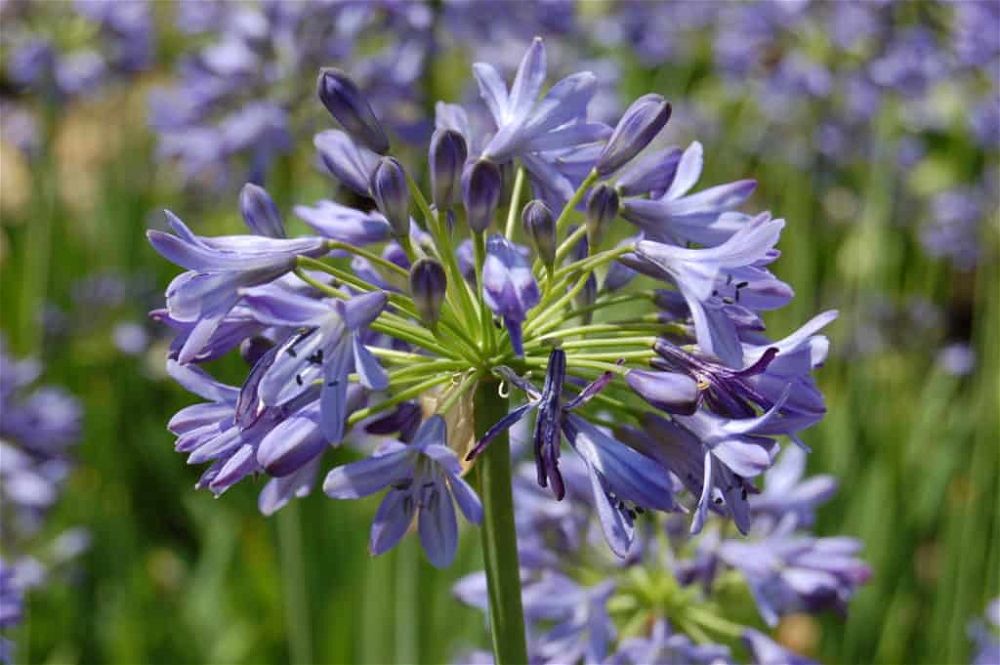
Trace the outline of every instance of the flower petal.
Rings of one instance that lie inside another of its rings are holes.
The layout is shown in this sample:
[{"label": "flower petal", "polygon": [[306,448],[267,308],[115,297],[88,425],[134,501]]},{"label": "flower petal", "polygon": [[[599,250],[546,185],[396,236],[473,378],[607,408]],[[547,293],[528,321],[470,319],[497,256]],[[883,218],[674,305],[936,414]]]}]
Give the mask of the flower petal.
[{"label": "flower petal", "polygon": [[458,538],[456,517],[451,496],[443,482],[439,482],[423,491],[423,495],[419,514],[418,527],[421,543],[431,564],[439,568],[447,567],[454,559]]},{"label": "flower petal", "polygon": [[324,492],[333,499],[356,499],[370,495],[388,486],[411,477],[413,470],[413,455],[411,449],[402,449],[385,455],[372,457],[345,465],[333,468],[326,477],[323,487]]},{"label": "flower petal", "polygon": [[369,549],[372,555],[378,556],[395,546],[407,531],[414,517],[416,506],[410,491],[391,491],[386,494],[377,511],[373,521],[370,534]]}]

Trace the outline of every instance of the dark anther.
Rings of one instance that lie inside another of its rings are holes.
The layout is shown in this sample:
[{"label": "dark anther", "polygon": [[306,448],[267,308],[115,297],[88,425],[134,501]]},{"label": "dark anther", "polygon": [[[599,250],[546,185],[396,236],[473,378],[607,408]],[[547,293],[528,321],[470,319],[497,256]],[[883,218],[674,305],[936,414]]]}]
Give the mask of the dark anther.
[{"label": "dark anther", "polygon": [[311,329],[303,328],[299,330],[296,338],[292,341],[287,350],[288,354],[294,358],[298,356],[294,349],[296,345],[297,345],[315,332],[315,328]]},{"label": "dark anther", "polygon": [[319,349],[307,358],[307,362],[317,365],[321,365],[323,361],[324,354],[323,349]]},{"label": "dark anther", "polygon": [[303,380],[301,376],[302,375],[296,374],[295,379],[297,385],[302,386],[303,384]]}]

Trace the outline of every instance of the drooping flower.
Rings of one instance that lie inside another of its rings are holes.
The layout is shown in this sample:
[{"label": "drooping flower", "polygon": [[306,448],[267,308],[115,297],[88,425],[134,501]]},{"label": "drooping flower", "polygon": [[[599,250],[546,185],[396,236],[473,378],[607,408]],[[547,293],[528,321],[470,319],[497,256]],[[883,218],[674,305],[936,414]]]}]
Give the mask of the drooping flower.
[{"label": "drooping flower", "polygon": [[376,514],[372,527],[369,549],[373,555],[381,554],[396,546],[416,517],[421,544],[431,563],[438,567],[448,566],[453,560],[457,545],[457,524],[453,499],[468,522],[479,523],[482,518],[482,506],[474,491],[462,478],[458,459],[448,445],[444,419],[437,415],[423,422],[410,444],[390,440],[380,446],[373,457],[335,468],[326,476],[323,489],[329,497],[340,499],[358,499],[389,488]]},{"label": "drooping flower", "polygon": [[278,239],[259,236],[228,236],[216,238],[204,238],[196,235],[176,216],[166,210],[168,222],[176,235],[154,230],[147,233],[150,242],[161,255],[188,270],[173,281],[167,291],[167,308],[171,317],[179,321],[195,323],[180,353],[181,362],[188,362],[201,350],[239,300],[239,289],[269,282],[292,270],[297,256],[320,256],[328,251],[322,238]]},{"label": "drooping flower", "polygon": [[530,310],[539,303],[540,293],[528,259],[529,253],[525,248],[515,245],[499,234],[493,234],[487,239],[486,250],[486,259],[483,266],[483,287],[485,303],[497,317],[501,317],[510,335],[510,340],[515,353],[519,355],[523,354],[521,325]]},{"label": "drooping flower", "polygon": [[619,556],[624,557],[632,543],[635,515],[645,509],[670,511],[675,509],[673,495],[664,470],[652,460],[621,443],[572,412],[593,399],[611,380],[611,374],[605,374],[582,389],[578,395],[569,401],[564,401],[562,395],[566,374],[566,353],[559,348],[550,353],[544,388],[540,392],[532,385],[509,371],[503,371],[504,378],[525,392],[529,401],[511,412],[488,430],[469,454],[468,459],[477,458],[495,437],[534,410],[538,413],[533,435],[533,441],[538,483],[543,487],[550,486],[557,499],[565,497],[566,488],[558,463],[563,435],[587,465],[593,496],[609,546]]}]

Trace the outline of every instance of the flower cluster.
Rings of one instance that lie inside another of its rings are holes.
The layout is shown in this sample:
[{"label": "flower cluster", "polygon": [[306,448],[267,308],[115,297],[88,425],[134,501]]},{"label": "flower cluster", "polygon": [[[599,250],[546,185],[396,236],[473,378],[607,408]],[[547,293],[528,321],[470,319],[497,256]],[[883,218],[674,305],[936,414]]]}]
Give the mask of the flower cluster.
[{"label": "flower cluster", "polygon": [[[727,537],[724,522],[716,521],[698,537],[689,536],[676,515],[644,523],[628,556],[623,561],[605,556],[595,535],[604,509],[591,489],[585,464],[574,460],[563,465],[568,501],[557,505],[547,501],[533,481],[531,469],[525,465],[515,480],[516,515],[531,663],[736,663],[739,643],[754,663],[807,663],[812,661],[786,650],[746,620],[745,597],[752,596],[761,621],[772,628],[785,615],[840,610],[871,573],[857,557],[861,545],[855,539],[815,537],[808,533],[817,507],[833,495],[837,483],[827,475],[804,478],[805,452],[792,446],[766,475],[763,492],[751,498],[749,510],[755,521],[748,539]],[[485,574],[475,573],[458,581],[453,591],[464,603],[486,610]],[[648,433],[668,426],[655,415],[643,430],[625,425],[619,432],[623,440],[661,447]],[[489,654],[475,652],[467,660],[490,663]]]},{"label": "flower cluster", "polygon": [[15,0],[1,4],[0,13],[5,27],[0,45],[3,55],[4,73],[11,86],[4,90],[3,134],[5,139],[29,154],[37,151],[40,140],[35,115],[44,109],[31,107],[33,102],[50,108],[75,98],[91,96],[109,82],[134,75],[148,69],[152,63],[155,42],[151,5],[143,0],[120,2],[112,0],[76,0],[71,3],[42,3]]},{"label": "flower cluster", "polygon": [[[46,515],[55,504],[71,467],[69,448],[79,439],[81,424],[81,408],[74,398],[60,389],[46,386],[34,386],[41,372],[41,364],[32,360],[17,360],[8,354],[4,341],[0,337],[0,545],[0,630],[16,625],[21,617],[24,592],[44,581],[46,569],[75,554],[86,544],[86,536],[78,530],[66,531],[52,542],[39,542]],[[0,638],[0,662],[11,662],[13,646],[4,638]]]},{"label": "flower cluster", "polygon": [[[187,35],[211,37],[207,44],[180,59],[175,81],[150,93],[150,122],[159,139],[158,153],[164,158],[176,161],[186,179],[220,186],[234,176],[261,183],[274,159],[293,150],[294,140],[315,126],[316,115],[300,104],[319,67],[332,63],[364,70],[365,88],[376,95],[383,108],[393,110],[392,125],[401,132],[414,132],[423,119],[414,94],[423,59],[430,8],[418,3],[266,2],[253,3],[180,3],[177,7],[177,27]],[[373,51],[369,44],[383,33],[394,35],[389,46]]]},{"label": "flower cluster", "polygon": [[[645,516],[693,511],[689,533],[700,534],[715,513],[753,540],[724,542],[704,555],[713,569],[728,564],[750,580],[765,619],[804,608],[841,606],[862,578],[853,543],[795,535],[813,505],[807,495],[791,510],[777,489],[760,495],[754,480],[773,466],[783,436],[805,449],[799,433],[822,419],[826,406],[811,374],[826,359],[827,339],[819,333],[837,314],[821,314],[778,342],[767,338],[761,314],[790,303],[793,290],[770,271],[784,220],[739,211],[756,186],[749,179],[698,190],[704,151],[697,141],[685,149],[652,147],[670,118],[671,105],[654,93],[635,100],[613,128],[591,118],[588,107],[598,84],[592,72],[573,73],[546,89],[547,53],[541,38],[529,46],[510,85],[489,63],[473,66],[489,124],[470,122],[476,112],[440,101],[428,150],[429,196],[392,152],[393,139],[356,83],[340,69],[320,70],[318,98],[342,128],[325,130],[314,138],[320,160],[361,205],[324,200],[294,208],[314,235],[289,239],[281,213],[264,188],[248,184],[240,194],[240,210],[251,234],[202,238],[168,211],[171,232],[149,231],[150,242],[161,255],[186,269],[167,288],[165,308],[154,315],[177,332],[167,366],[174,379],[207,401],[181,410],[169,423],[191,464],[211,463],[197,485],[219,494],[251,474],[268,475],[259,504],[266,515],[311,490],[324,451],[358,434],[392,435],[370,457],[329,470],[322,487],[331,498],[356,499],[386,490],[371,531],[370,550],[378,555],[398,543],[415,519],[422,545],[433,565],[448,565],[458,544],[455,503],[467,521],[489,523],[490,508],[461,477],[467,469],[507,455],[506,431],[533,414],[531,453],[536,487],[516,498],[574,523],[577,501],[592,508],[611,552],[626,563],[654,545],[648,536],[665,517]],[[613,587],[565,594],[576,606],[560,634],[576,644],[591,612],[601,613]],[[201,365],[238,349],[250,368],[241,386],[221,384]],[[504,414],[488,407],[512,393],[524,399]],[[801,569],[827,576],[808,585],[790,571]],[[525,562],[546,557],[544,547],[522,552]],[[559,536],[580,544],[580,534],[565,524]],[[539,609],[545,619],[566,609]]]}]

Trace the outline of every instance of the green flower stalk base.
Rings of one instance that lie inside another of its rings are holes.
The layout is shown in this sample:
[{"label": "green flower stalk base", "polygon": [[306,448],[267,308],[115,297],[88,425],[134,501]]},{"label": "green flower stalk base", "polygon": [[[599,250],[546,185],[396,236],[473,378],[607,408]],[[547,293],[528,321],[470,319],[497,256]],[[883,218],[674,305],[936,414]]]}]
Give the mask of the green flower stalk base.
[{"label": "green flower stalk base", "polygon": [[[527,663],[527,658],[511,480],[512,476],[508,436],[505,432],[497,437],[476,463],[477,475],[484,514],[481,530],[484,564],[488,584],[489,612],[495,665],[510,665]],[[508,399],[501,395],[499,382],[484,379],[478,384],[474,397],[474,415],[477,440],[483,436],[487,428],[505,416],[508,410]]]}]

